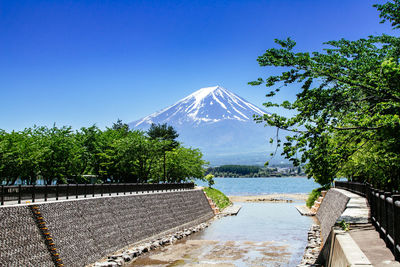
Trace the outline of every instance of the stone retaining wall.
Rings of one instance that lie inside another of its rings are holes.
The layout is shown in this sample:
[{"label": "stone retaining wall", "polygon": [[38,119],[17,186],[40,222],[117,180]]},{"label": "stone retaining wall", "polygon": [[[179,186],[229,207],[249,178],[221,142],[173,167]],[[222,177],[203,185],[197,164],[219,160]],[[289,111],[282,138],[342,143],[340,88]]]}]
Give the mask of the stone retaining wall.
[{"label": "stone retaining wall", "polygon": [[333,188],[328,191],[321,204],[318,210],[316,215],[320,223],[322,240],[324,245],[327,240],[332,228],[335,224],[337,220],[342,214],[345,209],[348,202],[350,198],[342,193],[337,189]]},{"label": "stone retaining wall", "polygon": [[[83,266],[93,262],[127,246],[182,225],[195,225],[214,217],[213,212],[202,190],[183,191],[109,197],[74,200],[37,204],[44,218],[49,231],[53,237],[55,245],[65,266]],[[34,244],[41,250],[37,252],[28,251],[26,245],[23,240],[12,243],[6,236],[7,231],[0,230],[0,242],[12,248],[21,247],[21,250],[26,251],[24,261],[30,263],[33,257],[38,257],[38,263],[31,266],[52,266],[52,262],[33,219],[27,206],[1,208],[10,213],[15,214],[17,222],[13,227],[11,222],[7,228],[10,232],[14,227],[15,232],[30,239],[30,243]],[[16,259],[10,252],[5,256],[11,263]],[[11,264],[6,266],[30,266],[30,264]],[[24,226],[27,219],[29,221],[28,226]],[[0,262],[3,263],[2,259],[3,249],[0,258]]]},{"label": "stone retaining wall", "polygon": [[12,207],[0,207],[0,266],[54,266],[52,259],[33,217],[31,210],[26,206],[16,206]]}]

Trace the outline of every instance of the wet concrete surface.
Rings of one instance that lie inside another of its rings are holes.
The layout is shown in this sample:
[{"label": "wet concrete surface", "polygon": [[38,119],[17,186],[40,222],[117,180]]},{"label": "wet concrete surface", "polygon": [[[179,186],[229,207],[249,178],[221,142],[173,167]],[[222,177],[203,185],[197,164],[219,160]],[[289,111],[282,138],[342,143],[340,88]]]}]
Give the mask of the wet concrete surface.
[{"label": "wet concrete surface", "polygon": [[205,230],[173,244],[138,257],[130,266],[194,266],[198,267],[207,266],[235,266],[239,267],[246,266],[296,266],[301,260],[307,240],[307,233],[313,219],[307,217],[302,217],[294,207],[300,203],[238,203],[243,206],[238,215],[226,217],[216,220]]}]

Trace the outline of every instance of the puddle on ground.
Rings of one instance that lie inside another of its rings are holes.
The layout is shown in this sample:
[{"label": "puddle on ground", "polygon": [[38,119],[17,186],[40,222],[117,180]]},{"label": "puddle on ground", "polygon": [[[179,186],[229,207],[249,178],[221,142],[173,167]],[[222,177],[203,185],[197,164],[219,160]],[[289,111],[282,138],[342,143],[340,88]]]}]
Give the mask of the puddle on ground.
[{"label": "puddle on ground", "polygon": [[192,235],[173,244],[145,254],[137,258],[130,266],[134,267],[145,266],[161,267],[184,266],[190,267],[192,266],[201,267],[205,266],[238,267],[250,266],[255,267],[260,266],[295,266],[299,264],[307,241],[307,231],[313,221],[308,217],[303,217],[299,215],[293,204],[287,203],[238,203],[243,207],[237,216],[225,217],[215,221],[207,228],[201,232]]}]

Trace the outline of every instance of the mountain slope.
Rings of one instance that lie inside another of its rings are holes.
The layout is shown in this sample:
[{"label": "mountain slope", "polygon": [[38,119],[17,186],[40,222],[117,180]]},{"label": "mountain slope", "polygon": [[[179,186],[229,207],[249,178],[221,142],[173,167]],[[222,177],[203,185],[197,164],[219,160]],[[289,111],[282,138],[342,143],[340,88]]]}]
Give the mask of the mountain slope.
[{"label": "mountain slope", "polygon": [[224,120],[251,121],[254,113],[260,115],[266,113],[254,105],[246,101],[240,97],[224,88],[219,86],[215,86],[201,89],[184,98],[173,105],[162,110],[145,117],[142,119],[131,124],[133,128],[141,128],[152,123],[167,123],[177,125],[189,124],[196,125],[204,123],[216,123]]},{"label": "mountain slope", "polygon": [[229,163],[234,164],[262,164],[267,160],[269,154],[273,148],[268,145],[268,139],[274,134],[275,130],[270,127],[264,127],[260,124],[256,124],[253,119],[253,115],[264,115],[266,112],[235,94],[220,86],[214,86],[200,89],[174,104],[158,112],[154,113],[139,120],[129,123],[130,128],[137,129],[147,130],[152,123],[166,123],[173,126],[180,134],[179,139],[185,145],[200,148],[206,158],[213,165],[225,164]]}]

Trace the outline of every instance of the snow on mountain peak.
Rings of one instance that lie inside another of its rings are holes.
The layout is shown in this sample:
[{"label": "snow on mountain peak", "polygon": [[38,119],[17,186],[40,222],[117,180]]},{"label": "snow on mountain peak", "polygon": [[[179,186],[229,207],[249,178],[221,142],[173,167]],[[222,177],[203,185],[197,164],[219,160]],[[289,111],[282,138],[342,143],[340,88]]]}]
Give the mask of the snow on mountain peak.
[{"label": "snow on mountain peak", "polygon": [[145,127],[154,123],[167,123],[173,125],[180,125],[188,123],[196,125],[203,123],[214,123],[225,120],[251,121],[253,117],[253,114],[260,115],[266,114],[265,112],[237,95],[220,86],[213,86],[199,89],[193,93],[174,104],[158,112],[152,114],[130,124],[132,128],[141,127]]}]

